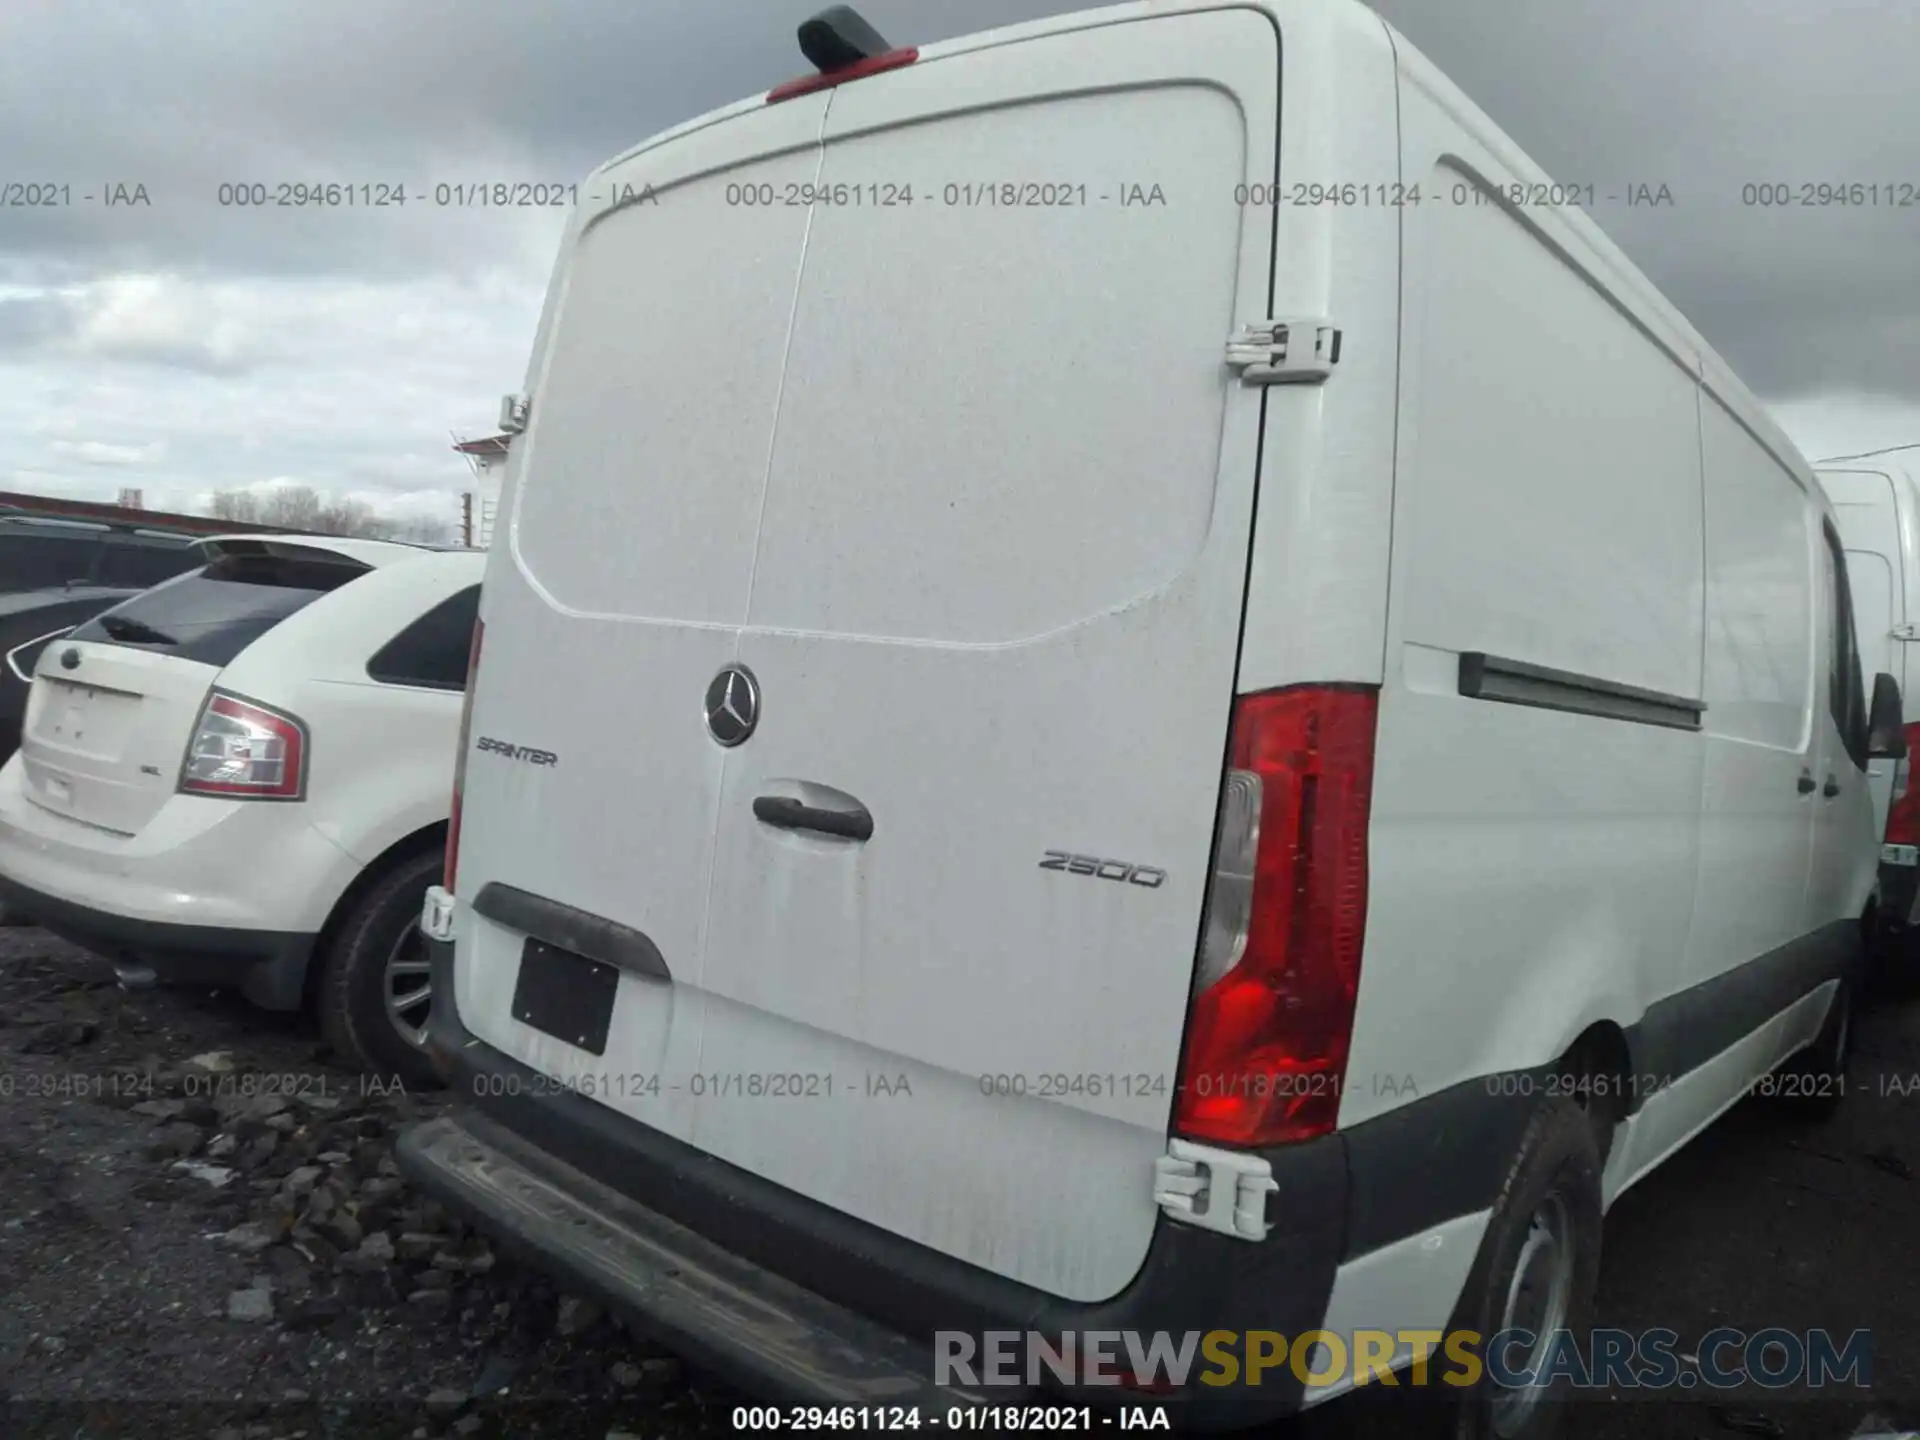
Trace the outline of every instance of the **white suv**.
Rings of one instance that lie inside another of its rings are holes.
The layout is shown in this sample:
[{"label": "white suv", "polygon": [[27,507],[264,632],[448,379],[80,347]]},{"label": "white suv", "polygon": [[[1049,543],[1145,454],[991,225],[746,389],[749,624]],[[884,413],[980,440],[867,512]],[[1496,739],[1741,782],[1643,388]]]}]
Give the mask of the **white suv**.
[{"label": "white suv", "polygon": [[232,985],[268,1009],[315,1004],[329,1039],[350,1062],[416,1080],[431,1079],[416,1048],[431,995],[413,924],[425,889],[441,873],[452,766],[484,555],[330,537],[237,536],[203,541],[206,564],[129,599],[45,648],[36,667],[18,754],[0,772],[0,895],[24,914],[114,960],[125,981]]}]

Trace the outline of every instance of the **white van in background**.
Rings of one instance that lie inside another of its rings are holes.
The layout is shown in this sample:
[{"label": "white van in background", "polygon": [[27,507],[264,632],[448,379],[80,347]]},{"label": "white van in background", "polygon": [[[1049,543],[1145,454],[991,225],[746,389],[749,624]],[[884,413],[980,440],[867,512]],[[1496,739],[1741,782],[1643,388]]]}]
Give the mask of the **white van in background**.
[{"label": "white van in background", "polygon": [[[1896,694],[1865,701],[1837,532],[1806,463],[1700,337],[1493,124],[1372,11],[1340,0],[1126,4],[915,49],[891,49],[843,7],[801,28],[818,74],[687,123],[613,160],[582,185],[538,333],[484,588],[447,876],[424,916],[438,968],[429,1044],[463,1105],[404,1136],[401,1163],[420,1184],[761,1395],[889,1405],[1008,1404],[1036,1392],[992,1384],[986,1333],[1391,1331],[1406,1366],[1417,1330],[1586,1327],[1606,1206],[1780,1065],[1817,1102],[1839,1097],[1876,852],[1865,766],[1901,740]],[[1177,1383],[1124,1362],[1104,1385],[1048,1367],[1045,1392],[1095,1406],[1152,1398],[1181,1425],[1247,1423],[1341,1392],[1269,1370],[1260,1385]],[[1546,1433],[1540,1388],[1454,1390],[1461,1435]]]},{"label": "white van in background", "polygon": [[[1830,500],[1845,550],[1864,673],[1892,673],[1905,697],[1920,679],[1920,573],[1920,470],[1899,453],[1886,453],[1821,463],[1815,473]],[[1908,762],[1880,759],[1869,768],[1877,832],[1882,836],[1879,918],[1883,939],[1898,945],[1915,922],[1916,878],[1920,876],[1920,792],[1914,789],[1916,774]],[[1920,724],[1907,725],[1909,748],[1920,743]]]}]

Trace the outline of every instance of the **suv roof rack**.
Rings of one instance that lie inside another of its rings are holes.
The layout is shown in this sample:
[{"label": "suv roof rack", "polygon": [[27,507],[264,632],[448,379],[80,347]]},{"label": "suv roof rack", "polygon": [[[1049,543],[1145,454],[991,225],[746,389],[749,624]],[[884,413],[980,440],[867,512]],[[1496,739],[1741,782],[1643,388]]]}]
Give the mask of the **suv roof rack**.
[{"label": "suv roof rack", "polygon": [[[154,537],[171,536],[192,537],[232,530],[234,523],[213,517],[129,508],[103,502],[73,500],[0,490],[0,520],[59,519],[95,523],[113,532],[143,532]],[[255,524],[244,528],[257,531],[289,534],[302,533],[287,527]]]}]

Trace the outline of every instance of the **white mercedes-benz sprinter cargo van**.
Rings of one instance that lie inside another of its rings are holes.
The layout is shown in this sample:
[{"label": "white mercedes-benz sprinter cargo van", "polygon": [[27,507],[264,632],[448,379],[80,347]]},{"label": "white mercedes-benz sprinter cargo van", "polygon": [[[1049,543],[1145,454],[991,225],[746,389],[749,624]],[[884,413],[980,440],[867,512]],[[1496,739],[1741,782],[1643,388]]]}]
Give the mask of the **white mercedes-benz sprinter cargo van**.
[{"label": "white mercedes-benz sprinter cargo van", "polygon": [[[1896,451],[1820,464],[1815,472],[1830,501],[1844,548],[1865,674],[1891,673],[1906,696],[1920,671],[1920,553],[1920,477],[1909,458]],[[1914,789],[1917,778],[1907,762],[1881,759],[1869,766],[1869,788],[1873,798],[1876,833],[1882,836],[1879,915],[1885,940],[1903,949],[1915,921],[1916,877],[1920,875],[1920,792]],[[1908,747],[1920,740],[1920,726],[1908,725]]]},{"label": "white mercedes-benz sprinter cargo van", "polygon": [[[431,1044],[467,1105],[406,1135],[402,1162],[419,1183],[763,1396],[890,1406],[1155,1403],[1180,1425],[1255,1421],[1415,1359],[1423,1331],[1581,1331],[1591,1310],[1603,1208],[1783,1063],[1799,1094],[1838,1096],[1876,852],[1865,773],[1872,734],[1834,524],[1805,462],[1693,330],[1497,129],[1370,10],[1337,0],[1155,1],[894,50],[843,9],[801,28],[818,74],[676,128],[584,181],[538,332],[485,585],[448,876],[423,920],[440,945]],[[1554,1419],[1539,1386],[1484,1381],[1453,1392],[1465,1433],[1537,1434]],[[1213,1331],[1247,1342],[1237,1384],[1162,1364]],[[1507,1376],[1537,1374],[1532,1341],[1502,1351]],[[1897,698],[1884,690],[1878,740],[1898,742]]]}]

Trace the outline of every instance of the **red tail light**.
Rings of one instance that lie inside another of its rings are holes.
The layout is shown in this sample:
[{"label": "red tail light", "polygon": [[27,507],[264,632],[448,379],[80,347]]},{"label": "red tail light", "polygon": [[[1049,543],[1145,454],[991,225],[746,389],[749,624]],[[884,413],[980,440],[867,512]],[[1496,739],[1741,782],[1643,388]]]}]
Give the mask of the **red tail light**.
[{"label": "red tail light", "polygon": [[1366,911],[1367,837],[1377,713],[1376,690],[1314,686],[1244,695],[1236,702],[1215,872],[1189,1024],[1175,1128],[1190,1139],[1251,1147],[1308,1139],[1335,1129],[1351,1037]]},{"label": "red tail light", "polygon": [[464,776],[470,744],[472,707],[484,634],[484,622],[476,619],[470,643],[469,659],[460,722],[443,873],[443,888],[450,894],[454,892],[457,869],[459,841],[461,829]]},{"label": "red tail light", "polygon": [[919,57],[919,47],[904,47],[883,52],[830,71],[803,76],[781,84],[768,91],[765,98],[765,104],[772,104],[886,71],[913,64]]},{"label": "red tail light", "polygon": [[1893,799],[1889,809],[1884,839],[1887,844],[1920,845],[1920,793],[1915,787],[1917,775],[1915,762],[1920,759],[1920,721],[1904,726],[1909,756],[1895,763]]},{"label": "red tail light", "polygon": [[183,763],[178,787],[181,792],[235,798],[297,800],[303,797],[308,745],[306,727],[295,717],[214,689],[204,705]]}]

